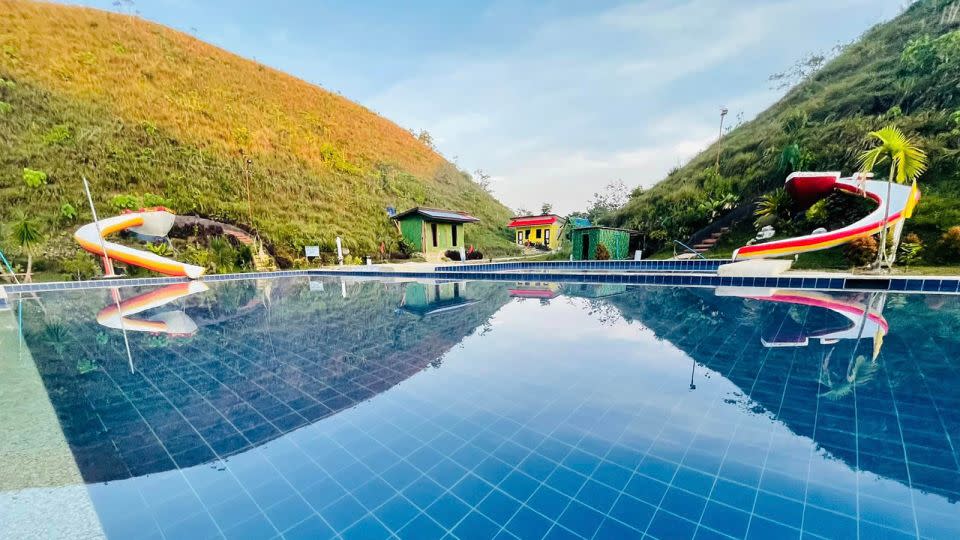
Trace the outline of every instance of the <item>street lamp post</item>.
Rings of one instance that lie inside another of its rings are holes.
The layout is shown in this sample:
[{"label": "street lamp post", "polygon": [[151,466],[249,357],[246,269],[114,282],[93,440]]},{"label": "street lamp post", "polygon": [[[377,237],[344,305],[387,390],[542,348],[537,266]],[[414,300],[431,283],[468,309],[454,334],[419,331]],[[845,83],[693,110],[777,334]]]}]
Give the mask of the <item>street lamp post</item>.
[{"label": "street lamp post", "polygon": [[728,114],[728,109],[725,107],[721,107],[720,112],[720,124],[717,147],[716,164],[715,166],[717,174],[719,174],[719,165],[720,161],[721,147],[723,132],[723,125],[725,116]]}]

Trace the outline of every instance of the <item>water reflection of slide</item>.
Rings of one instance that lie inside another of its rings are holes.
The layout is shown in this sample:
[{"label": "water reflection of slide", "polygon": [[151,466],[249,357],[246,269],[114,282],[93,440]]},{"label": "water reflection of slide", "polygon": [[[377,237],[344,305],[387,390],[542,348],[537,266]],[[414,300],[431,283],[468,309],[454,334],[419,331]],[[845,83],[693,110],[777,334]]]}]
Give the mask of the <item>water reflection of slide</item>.
[{"label": "water reflection of slide", "polygon": [[107,236],[117,231],[127,230],[144,235],[161,237],[166,236],[174,223],[174,214],[166,208],[156,207],[107,218],[80,227],[73,237],[82,248],[96,255],[103,257],[108,274],[112,274],[109,260],[116,260],[167,275],[188,277],[194,279],[198,278],[206,271],[202,267],[179,262],[150,252],[103,240]]},{"label": "water reflection of slide", "polygon": [[[160,307],[182,298],[208,290],[208,286],[202,282],[192,281],[188,282],[172,284],[119,302],[119,310],[118,304],[114,303],[102,309],[97,315],[97,322],[101,325],[114,329],[121,329],[140,332],[161,333],[179,336],[193,335],[197,330],[197,324],[181,310],[164,311],[144,318],[137,318],[133,316],[151,309]],[[118,290],[114,289],[113,294],[119,294]]]},{"label": "water reflection of slide", "polygon": [[877,207],[865,217],[851,224],[836,230],[745,246],[733,251],[732,259],[740,260],[771,257],[786,256],[826,249],[881,232],[885,222],[894,226],[895,235],[898,237],[905,219],[910,217],[921,195],[915,183],[911,186],[894,184],[890,188],[890,201],[885,200],[888,187],[886,182],[871,180],[860,180],[852,177],[840,178],[840,172],[798,172],[789,175],[785,183],[785,188],[802,207],[807,207],[835,191],[855,195],[862,194],[878,203]]},{"label": "water reflection of slide", "polygon": [[874,339],[874,358],[878,354],[883,339],[890,327],[882,314],[883,298],[875,299],[872,296],[867,304],[857,299],[845,299],[817,291],[764,289],[717,288],[717,296],[734,296],[763,301],[807,306],[825,309],[842,316],[840,320],[826,320],[816,324],[809,321],[804,325],[789,318],[777,327],[765,329],[761,337],[762,344],[766,347],[803,347],[808,345],[811,339],[819,340],[821,344],[828,345],[836,343],[840,340],[870,338]]}]

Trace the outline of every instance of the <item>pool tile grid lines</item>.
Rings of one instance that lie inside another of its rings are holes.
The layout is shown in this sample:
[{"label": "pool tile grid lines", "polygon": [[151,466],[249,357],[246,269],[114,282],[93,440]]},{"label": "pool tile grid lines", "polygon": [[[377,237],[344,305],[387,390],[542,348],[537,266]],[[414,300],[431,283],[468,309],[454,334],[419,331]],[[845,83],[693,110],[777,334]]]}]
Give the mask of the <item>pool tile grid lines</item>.
[{"label": "pool tile grid lines", "polygon": [[[528,505],[527,502],[530,499],[526,499],[523,501],[518,501],[524,505],[520,510],[517,510],[514,515],[517,515],[524,507],[530,512],[524,511],[524,516],[531,515],[539,516],[539,519],[551,519],[544,515],[539,512]],[[556,527],[563,530],[561,532],[570,532],[569,529],[564,528],[563,524],[559,524],[555,521],[551,527]],[[688,491],[684,490],[683,489],[671,484],[672,488],[676,488],[681,490],[689,495],[699,495]],[[619,525],[625,525],[625,523],[616,521],[616,518],[611,516],[607,516],[611,518],[611,523],[616,523]],[[446,529],[448,533],[454,534],[454,530],[457,525],[453,525],[450,529]],[[472,507],[476,509],[478,513],[481,513],[479,508],[482,504],[482,502]],[[469,405],[476,408],[476,404],[470,404],[466,401],[462,404],[465,406]],[[684,460],[680,460],[680,463],[675,464],[679,467],[683,467],[684,466],[682,462]],[[679,516],[671,513],[672,516],[677,519],[684,519]],[[522,471],[517,468],[512,469],[518,472],[518,474],[522,474]],[[556,464],[554,470],[562,466],[562,464]],[[419,471],[425,476],[429,471]],[[413,411],[409,411],[413,414],[420,414],[419,412]],[[709,532],[718,533],[720,532],[711,529]],[[568,501],[567,507],[571,506],[573,503]],[[460,502],[467,504],[463,499],[460,499]],[[543,486],[548,484],[541,482],[540,485]],[[359,523],[363,518],[358,521],[354,525],[359,524]],[[444,433],[451,433],[451,432],[444,430]],[[498,447],[502,447],[504,443],[501,443]],[[500,527],[502,528],[506,526],[506,523]],[[465,441],[464,446],[465,446],[469,443]],[[674,480],[677,476],[677,474],[674,474]],[[452,488],[450,488],[446,491],[450,492]],[[706,504],[704,507],[704,513],[706,510]],[[516,443],[523,445],[523,442]],[[539,449],[542,444],[536,447]],[[537,450],[530,450],[531,453]],[[650,455],[649,452],[644,456]],[[663,511],[668,512],[665,508]],[[451,495],[456,497],[456,494]],[[373,509],[369,509],[371,510],[371,515]],[[548,437],[546,434],[544,437]],[[459,447],[463,449],[463,446]],[[466,517],[462,518],[466,520]],[[728,508],[733,508],[732,506]],[[596,467],[593,469],[596,470]],[[496,485],[500,485],[499,483]],[[666,489],[670,489],[669,487]],[[506,532],[509,533],[509,531]]]},{"label": "pool tile grid lines", "polygon": [[[421,279],[506,281],[531,281],[588,283],[612,283],[634,285],[690,286],[705,287],[756,287],[790,289],[881,291],[913,293],[960,294],[960,277],[932,278],[897,276],[884,277],[838,276],[808,276],[798,275],[743,277],[718,276],[714,273],[690,273],[632,272],[628,273],[522,272],[406,272],[390,270],[326,270],[320,269],[214,275],[204,276],[201,280],[209,282],[306,276],[343,277],[383,277]],[[184,282],[187,278],[156,277],[150,278],[3,285],[7,294],[94,288],[152,286]]]}]

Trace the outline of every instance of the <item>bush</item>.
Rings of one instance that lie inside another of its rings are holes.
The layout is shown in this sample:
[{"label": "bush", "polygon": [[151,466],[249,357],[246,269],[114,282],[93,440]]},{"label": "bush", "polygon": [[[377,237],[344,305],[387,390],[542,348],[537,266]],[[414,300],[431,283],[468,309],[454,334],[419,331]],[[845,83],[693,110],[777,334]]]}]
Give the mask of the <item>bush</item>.
[{"label": "bush", "polygon": [[447,250],[444,254],[446,258],[447,258],[454,261],[460,261],[461,259],[460,254],[458,250]]},{"label": "bush", "polygon": [[71,138],[71,131],[69,127],[65,125],[56,125],[43,135],[43,143],[50,145],[63,143]]},{"label": "bush", "polygon": [[129,210],[137,210],[141,207],[140,200],[138,197],[130,195],[117,195],[112,198],[110,203],[114,210],[118,211]]},{"label": "bush", "polygon": [[903,239],[898,248],[898,260],[907,266],[914,265],[921,261],[923,248],[923,243],[919,236],[914,233],[910,233]]},{"label": "bush", "polygon": [[467,253],[466,258],[468,260],[481,260],[483,259],[483,255],[480,251],[474,250],[474,251]]},{"label": "bush", "polygon": [[946,231],[941,238],[940,242],[944,257],[951,262],[960,259],[960,226],[953,226]]},{"label": "bush", "polygon": [[848,243],[845,249],[845,255],[849,262],[856,266],[865,266],[870,264],[876,260],[878,249],[878,241],[872,236],[860,238]]},{"label": "bush", "polygon": [[598,260],[610,260],[610,252],[604,244],[600,243],[596,246],[595,259]]},{"label": "bush", "polygon": [[13,111],[13,107],[9,103],[2,101],[0,101],[0,114],[8,114],[12,112]]},{"label": "bush", "polygon": [[61,205],[60,210],[60,214],[62,218],[68,221],[72,221],[76,219],[78,214],[77,210],[69,203],[66,202]]},{"label": "bush", "polygon": [[142,207],[164,207],[169,208],[173,205],[171,200],[168,198],[150,193],[144,193],[142,200]]},{"label": "bush", "polygon": [[26,185],[31,188],[37,188],[47,183],[48,176],[45,172],[28,168],[23,168],[23,180]]},{"label": "bush", "polygon": [[96,262],[96,258],[88,253],[82,251],[75,254],[73,258],[63,261],[61,268],[71,279],[83,280],[95,277],[99,272],[99,268]]}]

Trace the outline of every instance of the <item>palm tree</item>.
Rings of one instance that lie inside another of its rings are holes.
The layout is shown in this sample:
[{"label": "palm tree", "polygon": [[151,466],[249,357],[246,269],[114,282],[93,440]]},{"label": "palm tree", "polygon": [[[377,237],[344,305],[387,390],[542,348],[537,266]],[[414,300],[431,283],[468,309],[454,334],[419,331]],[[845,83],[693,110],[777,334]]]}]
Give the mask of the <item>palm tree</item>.
[{"label": "palm tree", "polygon": [[24,281],[31,282],[32,266],[32,260],[34,251],[41,242],[43,237],[40,227],[35,219],[20,211],[15,218],[12,229],[13,238],[19,246],[27,255],[27,266]]},{"label": "palm tree", "polygon": [[892,182],[903,183],[910,181],[914,181],[923,173],[927,166],[927,157],[924,151],[917,146],[913,140],[905,135],[898,127],[892,125],[870,133],[867,138],[877,139],[878,145],[864,152],[858,157],[861,164],[861,172],[866,173],[872,172],[875,166],[889,159],[890,163],[884,223],[882,230],[876,265],[879,268],[886,258],[887,222],[890,212],[889,204]]},{"label": "palm tree", "polygon": [[757,218],[763,218],[769,216],[776,220],[785,219],[789,218],[791,209],[793,205],[793,200],[789,193],[783,188],[779,188],[763,196],[759,199],[754,213]]}]

